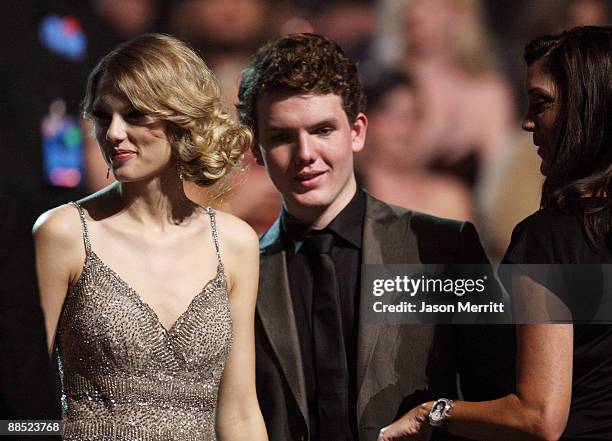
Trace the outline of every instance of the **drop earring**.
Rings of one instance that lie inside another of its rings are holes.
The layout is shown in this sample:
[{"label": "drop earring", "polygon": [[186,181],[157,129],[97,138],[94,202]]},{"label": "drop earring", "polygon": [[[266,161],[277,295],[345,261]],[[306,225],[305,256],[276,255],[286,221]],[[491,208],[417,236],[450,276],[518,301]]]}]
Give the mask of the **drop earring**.
[{"label": "drop earring", "polygon": [[110,171],[110,167],[108,167],[107,170],[106,178],[107,180],[109,179]]}]

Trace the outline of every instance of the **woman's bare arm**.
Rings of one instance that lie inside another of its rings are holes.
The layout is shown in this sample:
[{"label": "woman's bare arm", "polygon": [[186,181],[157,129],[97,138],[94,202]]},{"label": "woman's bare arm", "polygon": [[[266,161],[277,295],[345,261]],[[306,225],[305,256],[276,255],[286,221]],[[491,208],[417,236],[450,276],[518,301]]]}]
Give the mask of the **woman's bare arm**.
[{"label": "woman's bare arm", "polygon": [[226,224],[220,232],[223,258],[230,283],[230,304],[233,327],[233,341],[230,356],[226,364],[220,387],[217,409],[217,431],[221,441],[235,441],[247,438],[254,441],[264,441],[268,439],[262,415],[258,404],[255,386],[255,363],[254,318],[259,272],[259,256],[257,236],[248,225],[232,216],[224,215],[220,225]]},{"label": "woman's bare arm", "polygon": [[[570,407],[573,363],[573,324],[530,324],[517,326],[517,387],[515,393],[496,400],[480,402],[456,401],[447,425],[447,430],[452,434],[478,440],[557,440],[562,434],[566,425]],[[424,439],[431,430],[427,422],[427,415],[433,403],[429,402],[412,410],[390,426],[381,438],[387,441],[405,439]],[[536,300],[549,298],[552,294],[544,287],[524,277],[515,280],[515,285],[529,301],[529,305],[532,309],[543,303]]]},{"label": "woman's bare arm", "polygon": [[40,301],[43,312],[49,353],[52,352],[58,321],[66,295],[70,287],[79,277],[85,257],[85,252],[82,239],[81,226],[78,213],[74,207],[65,205],[49,211],[40,216],[33,228],[36,258],[36,268],[40,297]]}]

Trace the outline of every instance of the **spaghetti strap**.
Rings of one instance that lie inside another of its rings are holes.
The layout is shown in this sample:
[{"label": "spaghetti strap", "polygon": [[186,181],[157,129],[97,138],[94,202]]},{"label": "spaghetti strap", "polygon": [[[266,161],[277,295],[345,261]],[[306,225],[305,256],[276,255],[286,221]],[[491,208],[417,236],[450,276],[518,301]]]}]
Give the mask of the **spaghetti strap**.
[{"label": "spaghetti strap", "polygon": [[215,214],[214,210],[210,207],[206,207],[206,210],[210,218],[212,234],[216,253],[218,261],[219,269],[224,273],[224,266],[221,258],[218,232],[216,226],[216,221]]},{"label": "spaghetti strap", "polygon": [[92,249],[86,219],[84,210],[81,205],[74,201],[69,203],[74,205],[78,210],[82,226],[82,231],[85,248],[87,257],[89,257],[91,253]]}]

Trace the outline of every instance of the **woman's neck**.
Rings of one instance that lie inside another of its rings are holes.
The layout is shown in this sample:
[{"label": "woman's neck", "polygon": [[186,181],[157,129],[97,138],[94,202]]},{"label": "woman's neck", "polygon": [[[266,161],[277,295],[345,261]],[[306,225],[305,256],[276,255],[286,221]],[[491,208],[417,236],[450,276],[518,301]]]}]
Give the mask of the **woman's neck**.
[{"label": "woman's neck", "polygon": [[156,224],[161,231],[169,226],[182,223],[201,208],[186,197],[183,187],[183,183],[173,169],[172,172],[151,179],[132,182],[118,183],[116,189],[116,193],[120,200],[127,215],[139,224]]}]

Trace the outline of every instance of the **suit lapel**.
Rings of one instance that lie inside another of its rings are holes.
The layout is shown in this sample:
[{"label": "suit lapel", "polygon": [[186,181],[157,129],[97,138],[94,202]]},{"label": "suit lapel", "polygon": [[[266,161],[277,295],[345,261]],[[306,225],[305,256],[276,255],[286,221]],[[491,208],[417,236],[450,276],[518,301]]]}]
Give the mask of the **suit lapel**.
[{"label": "suit lapel", "polygon": [[260,243],[260,250],[261,254],[259,291],[257,303],[257,313],[270,343],[277,357],[287,381],[306,422],[309,422],[307,407],[305,380],[303,370],[303,365],[290,291],[285,249],[280,236],[280,223],[278,220],[263,237]]},{"label": "suit lapel", "polygon": [[[417,239],[406,216],[402,219],[387,205],[369,196],[367,200],[363,231],[362,264],[390,264],[415,263],[419,262]],[[376,342],[383,336],[393,338],[392,334],[397,334],[397,327],[371,324],[367,324],[360,320],[358,327],[357,356],[357,376],[358,398],[357,407],[358,418],[369,398],[369,393],[363,387],[367,371],[374,356]],[[361,292],[360,299],[360,317],[365,317],[365,308],[371,307],[371,302],[367,301],[368,292]],[[384,369],[384,363],[379,363],[376,369]],[[362,285],[364,276],[362,270]],[[392,353],[385,356],[393,356]]]}]

